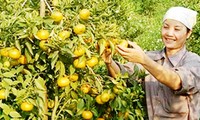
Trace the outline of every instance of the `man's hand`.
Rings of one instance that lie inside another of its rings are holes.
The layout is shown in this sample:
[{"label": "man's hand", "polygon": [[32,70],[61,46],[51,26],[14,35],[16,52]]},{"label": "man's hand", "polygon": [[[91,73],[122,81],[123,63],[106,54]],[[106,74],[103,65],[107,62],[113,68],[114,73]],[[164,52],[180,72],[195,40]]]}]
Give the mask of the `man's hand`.
[{"label": "man's hand", "polygon": [[107,64],[111,64],[112,60],[111,49],[105,49],[101,56],[105,63]]},{"label": "man's hand", "polygon": [[144,60],[146,55],[144,51],[135,43],[130,41],[128,41],[128,43],[130,47],[128,48],[123,47],[119,45],[118,45],[116,49],[117,51],[122,57],[131,62],[137,63],[144,64],[145,60]]}]

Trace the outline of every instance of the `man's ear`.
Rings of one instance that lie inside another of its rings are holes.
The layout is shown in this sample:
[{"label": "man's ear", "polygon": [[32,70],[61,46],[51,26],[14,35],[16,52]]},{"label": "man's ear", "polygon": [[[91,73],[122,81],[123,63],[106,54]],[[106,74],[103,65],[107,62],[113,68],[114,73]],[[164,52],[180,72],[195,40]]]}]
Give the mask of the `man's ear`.
[{"label": "man's ear", "polygon": [[192,32],[192,30],[189,30],[188,34],[187,32],[187,39],[191,36]]}]

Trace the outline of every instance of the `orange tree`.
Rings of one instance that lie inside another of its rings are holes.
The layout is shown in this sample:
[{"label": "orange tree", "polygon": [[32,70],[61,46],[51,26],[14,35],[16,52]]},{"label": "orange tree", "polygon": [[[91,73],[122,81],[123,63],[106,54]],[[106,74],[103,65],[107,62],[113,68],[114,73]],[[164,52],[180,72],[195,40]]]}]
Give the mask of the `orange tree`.
[{"label": "orange tree", "polygon": [[124,41],[136,34],[140,31],[140,26],[137,22],[133,25],[132,21],[136,20],[140,16],[134,12],[134,3],[128,0],[123,1],[119,0],[112,1],[106,0],[56,0],[49,1],[43,0],[38,1],[28,0],[7,0],[7,2],[0,1],[2,5],[0,8],[2,10],[0,18],[0,33],[1,31],[0,42],[0,79],[1,77],[0,87],[1,91],[0,96],[0,119],[50,119],[54,120],[61,119],[77,120],[84,119],[111,119],[115,120],[130,119],[142,119],[146,116],[144,106],[144,92],[141,86],[137,81],[143,78],[146,75],[135,67],[135,72],[132,76],[135,81],[129,81],[129,75],[120,75],[115,79],[109,76],[105,65],[100,56],[106,48],[112,51],[113,58],[123,63],[127,62],[119,56],[115,51],[115,44],[127,45]]}]

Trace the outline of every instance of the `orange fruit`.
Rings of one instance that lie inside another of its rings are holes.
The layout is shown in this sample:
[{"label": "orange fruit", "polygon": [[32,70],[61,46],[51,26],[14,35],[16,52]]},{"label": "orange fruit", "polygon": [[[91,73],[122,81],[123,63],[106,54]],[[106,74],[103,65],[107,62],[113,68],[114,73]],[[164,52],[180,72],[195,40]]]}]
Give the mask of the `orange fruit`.
[{"label": "orange fruit", "polygon": [[78,80],[79,77],[78,74],[74,73],[75,74],[69,75],[69,80],[74,82]]},{"label": "orange fruit", "polygon": [[110,94],[106,92],[103,92],[101,95],[101,99],[103,103],[104,101],[104,103],[109,101],[110,99]]},{"label": "orange fruit", "polygon": [[48,100],[48,108],[53,108],[55,104],[54,100]]},{"label": "orange fruit", "polygon": [[101,99],[101,95],[97,95],[95,99],[98,104],[104,104],[104,103]]},{"label": "orange fruit", "polygon": [[90,16],[90,11],[87,9],[82,9],[81,11],[80,9],[79,16],[80,18],[84,20],[88,20]]},{"label": "orange fruit", "polygon": [[60,22],[63,18],[63,14],[62,13],[58,11],[55,11],[51,13],[51,18],[56,22]]},{"label": "orange fruit", "polygon": [[23,102],[20,106],[21,110],[22,110],[27,112],[32,110],[34,106],[33,105],[32,103],[27,102]]},{"label": "orange fruit", "polygon": [[62,76],[64,77],[60,77],[57,79],[57,83],[59,87],[64,87],[69,86],[70,82],[69,78],[66,76]]},{"label": "orange fruit", "polygon": [[79,34],[81,34],[85,32],[86,30],[86,29],[85,25],[81,24],[79,24],[75,26],[74,27],[73,29],[74,33]]},{"label": "orange fruit", "polygon": [[70,31],[65,30],[60,32],[59,31],[58,35],[61,40],[64,40],[70,37],[70,33],[71,35]]},{"label": "orange fruit", "polygon": [[82,115],[83,119],[88,120],[92,119],[93,115],[93,113],[91,111],[87,110],[86,110],[82,112]]},{"label": "orange fruit", "polygon": [[89,84],[83,84],[81,87],[81,91],[86,94],[89,93],[89,92],[91,88]]},{"label": "orange fruit", "polygon": [[27,61],[26,56],[23,55],[22,54],[18,60],[20,64],[27,64]]},{"label": "orange fruit", "polygon": [[21,55],[21,53],[17,48],[13,48],[9,50],[8,53],[8,57],[12,58],[13,59],[19,59]]},{"label": "orange fruit", "polygon": [[118,84],[113,87],[113,91],[115,94],[119,94],[123,92],[124,88],[125,87],[119,84]]},{"label": "orange fruit", "polygon": [[91,57],[88,61],[87,59],[86,64],[90,67],[92,67],[98,64],[98,58],[93,56],[94,57]]},{"label": "orange fruit", "polygon": [[78,57],[83,55],[83,53],[84,55],[86,51],[84,47],[80,45],[81,46],[79,46],[75,49],[73,53],[74,53],[75,57]]},{"label": "orange fruit", "polygon": [[84,41],[86,43],[92,43],[92,41],[93,41],[91,37],[89,38],[85,38]]},{"label": "orange fruit", "polygon": [[36,35],[39,40],[45,40],[49,38],[50,34],[48,30],[40,29],[42,30],[38,30],[36,34]]},{"label": "orange fruit", "polygon": [[6,99],[6,94],[5,89],[1,89],[0,92],[0,99]]},{"label": "orange fruit", "polygon": [[0,55],[6,57],[8,57],[8,52],[10,48],[2,48],[0,51]]},{"label": "orange fruit", "polygon": [[95,120],[106,120],[103,118],[98,118]]},{"label": "orange fruit", "polygon": [[121,40],[119,44],[120,45],[127,48],[128,46],[128,41],[126,40]]},{"label": "orange fruit", "polygon": [[75,59],[73,63],[74,67],[77,68],[82,68],[82,69],[86,67],[86,61],[85,60],[81,60],[78,58],[79,59]]},{"label": "orange fruit", "polygon": [[46,45],[47,41],[46,40],[42,40],[39,42],[39,46],[43,51],[47,51],[48,50],[48,46]]}]

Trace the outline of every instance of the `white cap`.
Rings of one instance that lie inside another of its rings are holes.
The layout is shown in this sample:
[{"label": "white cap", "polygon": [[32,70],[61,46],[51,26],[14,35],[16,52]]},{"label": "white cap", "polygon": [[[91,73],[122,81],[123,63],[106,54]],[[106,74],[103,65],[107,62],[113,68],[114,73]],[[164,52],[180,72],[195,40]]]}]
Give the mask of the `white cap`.
[{"label": "white cap", "polygon": [[192,30],[193,27],[196,23],[197,16],[197,12],[193,10],[183,7],[171,7],[166,13],[163,19],[163,23],[166,19],[173,19],[178,21],[185,25],[185,26],[191,30]]}]

